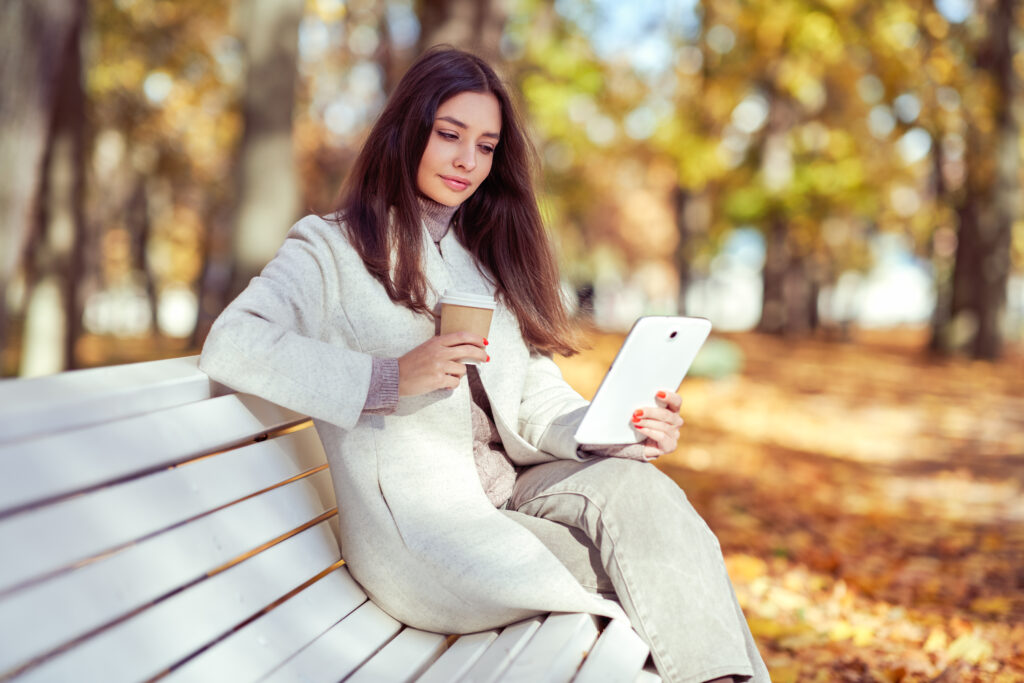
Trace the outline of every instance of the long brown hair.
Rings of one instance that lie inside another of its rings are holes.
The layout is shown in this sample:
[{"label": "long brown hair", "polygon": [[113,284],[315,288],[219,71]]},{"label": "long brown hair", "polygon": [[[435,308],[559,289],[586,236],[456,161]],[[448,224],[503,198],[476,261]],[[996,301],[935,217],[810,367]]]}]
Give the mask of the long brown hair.
[{"label": "long brown hair", "polygon": [[498,297],[517,317],[525,342],[542,352],[572,355],[582,346],[580,326],[570,317],[563,302],[556,259],[537,206],[533,178],[537,158],[509,94],[492,68],[481,57],[449,47],[435,47],[423,53],[402,77],[369,134],[343,188],[335,213],[369,272],[382,284],[392,301],[426,315],[433,315],[426,302],[427,282],[421,269],[422,229],[416,180],[419,163],[434,125],[438,106],[461,92],[492,93],[500,105],[502,127],[490,174],[454,214],[454,234],[495,282]]}]

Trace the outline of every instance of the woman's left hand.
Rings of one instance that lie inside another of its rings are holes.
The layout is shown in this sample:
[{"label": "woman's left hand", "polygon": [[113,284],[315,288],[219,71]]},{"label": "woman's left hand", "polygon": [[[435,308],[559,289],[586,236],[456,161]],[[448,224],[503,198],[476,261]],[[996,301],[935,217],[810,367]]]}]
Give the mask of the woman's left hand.
[{"label": "woman's left hand", "polygon": [[679,438],[679,429],[684,422],[679,414],[681,399],[679,394],[667,390],[658,392],[655,398],[656,406],[638,409],[631,418],[631,426],[648,438],[642,443],[645,459],[650,460],[676,450]]}]

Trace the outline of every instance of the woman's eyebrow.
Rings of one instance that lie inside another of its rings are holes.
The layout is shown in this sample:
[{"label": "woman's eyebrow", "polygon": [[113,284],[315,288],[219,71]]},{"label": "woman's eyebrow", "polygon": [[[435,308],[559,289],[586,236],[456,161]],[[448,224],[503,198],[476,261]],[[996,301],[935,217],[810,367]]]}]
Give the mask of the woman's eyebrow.
[{"label": "woman's eyebrow", "polygon": [[[464,129],[468,129],[468,126],[464,123],[450,116],[439,116],[436,120],[441,120],[449,122],[458,127]],[[500,137],[498,133],[489,132],[485,132],[480,135],[483,137],[491,137],[497,139]]]}]

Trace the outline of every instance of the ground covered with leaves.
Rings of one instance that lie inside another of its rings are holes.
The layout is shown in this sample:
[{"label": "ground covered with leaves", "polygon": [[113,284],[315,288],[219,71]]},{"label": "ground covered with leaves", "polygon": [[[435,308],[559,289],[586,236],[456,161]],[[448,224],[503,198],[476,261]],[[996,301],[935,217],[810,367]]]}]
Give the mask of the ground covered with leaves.
[{"label": "ground covered with leaves", "polygon": [[[1016,353],[998,364],[928,358],[915,335],[890,335],[848,344],[819,341],[797,341],[752,334],[712,338],[682,388],[684,425],[680,447],[656,465],[679,483],[719,537],[737,593],[775,681],[1024,681],[1024,357]],[[592,395],[621,342],[623,335],[599,335],[590,351],[559,362],[567,379],[585,395]]]}]

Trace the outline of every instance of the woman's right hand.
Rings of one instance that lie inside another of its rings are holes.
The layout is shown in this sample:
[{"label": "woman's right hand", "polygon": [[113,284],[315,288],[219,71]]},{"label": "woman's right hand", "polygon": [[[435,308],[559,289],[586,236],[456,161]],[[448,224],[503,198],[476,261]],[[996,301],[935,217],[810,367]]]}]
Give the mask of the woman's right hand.
[{"label": "woman's right hand", "polygon": [[455,389],[467,371],[466,365],[460,362],[461,359],[472,359],[481,362],[489,362],[489,356],[483,348],[489,343],[483,337],[467,332],[456,332],[433,337],[399,358],[399,396],[413,396],[427,393],[440,389]]}]

